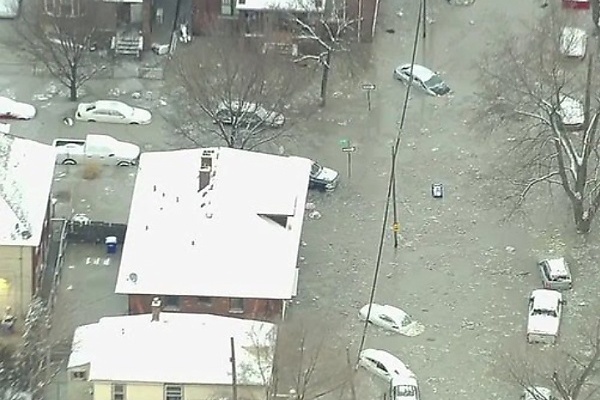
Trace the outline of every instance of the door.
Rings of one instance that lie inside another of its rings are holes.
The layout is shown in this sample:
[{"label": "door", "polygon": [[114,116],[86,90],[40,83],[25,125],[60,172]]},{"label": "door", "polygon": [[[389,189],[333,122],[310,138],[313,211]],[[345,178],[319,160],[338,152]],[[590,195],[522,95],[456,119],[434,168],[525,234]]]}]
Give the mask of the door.
[{"label": "door", "polygon": [[143,19],[143,15],[142,12],[143,8],[143,4],[141,3],[133,3],[131,4],[130,5],[130,22],[133,24],[141,24]]}]

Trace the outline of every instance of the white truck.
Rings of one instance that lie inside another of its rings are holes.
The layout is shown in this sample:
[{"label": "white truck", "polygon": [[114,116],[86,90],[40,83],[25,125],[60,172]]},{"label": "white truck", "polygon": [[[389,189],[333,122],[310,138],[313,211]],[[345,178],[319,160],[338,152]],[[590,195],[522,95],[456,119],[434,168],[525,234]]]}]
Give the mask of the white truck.
[{"label": "white truck", "polygon": [[527,343],[541,343],[554,344],[558,337],[562,312],[563,307],[566,303],[560,292],[554,290],[542,289],[533,290],[529,299],[529,307],[527,329]]},{"label": "white truck", "polygon": [[139,147],[131,143],[119,141],[111,136],[98,134],[88,134],[85,140],[59,138],[53,141],[53,145],[57,150],[56,163],[64,165],[75,165],[79,163],[91,161],[104,165],[109,165],[126,166],[135,165],[138,161],[141,151]]}]

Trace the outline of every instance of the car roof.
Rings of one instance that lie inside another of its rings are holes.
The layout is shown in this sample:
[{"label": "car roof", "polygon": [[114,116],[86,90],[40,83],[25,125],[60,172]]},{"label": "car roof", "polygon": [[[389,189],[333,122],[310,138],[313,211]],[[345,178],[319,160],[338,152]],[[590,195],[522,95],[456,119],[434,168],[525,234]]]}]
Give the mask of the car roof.
[{"label": "car roof", "polygon": [[560,292],[554,290],[542,289],[538,289],[533,291],[532,292],[531,297],[535,298],[534,299],[534,307],[542,309],[553,309],[557,306],[555,305],[563,298]]},{"label": "car roof", "polygon": [[[375,313],[382,313],[390,316],[391,317],[396,318],[400,320],[404,319],[408,314],[402,310],[396,307],[388,305],[381,305],[376,303],[372,303],[371,312],[371,316]],[[369,303],[367,304],[360,309],[367,311]]]},{"label": "car roof", "polygon": [[587,35],[586,31],[580,28],[570,27],[564,27],[562,31],[562,35],[564,36],[568,36],[576,40],[579,40]]},{"label": "car roof", "polygon": [[124,106],[128,106],[124,103],[119,101],[109,100],[99,100],[89,104],[94,105],[98,108],[121,108]]},{"label": "car roof", "polygon": [[567,264],[563,256],[562,258],[548,259],[544,260],[548,265],[550,274],[552,277],[559,276],[568,276],[569,274]]},{"label": "car roof", "polygon": [[392,367],[396,370],[400,371],[400,372],[409,370],[403,362],[393,355],[383,350],[375,349],[366,349],[361,352],[361,356],[372,358]]},{"label": "car roof", "polygon": [[[425,81],[429,80],[432,76],[436,75],[435,73],[426,67],[422,66],[418,64],[414,64],[413,69],[413,74],[421,79],[421,80]],[[409,68],[411,64],[404,64],[399,67],[400,69]]]}]

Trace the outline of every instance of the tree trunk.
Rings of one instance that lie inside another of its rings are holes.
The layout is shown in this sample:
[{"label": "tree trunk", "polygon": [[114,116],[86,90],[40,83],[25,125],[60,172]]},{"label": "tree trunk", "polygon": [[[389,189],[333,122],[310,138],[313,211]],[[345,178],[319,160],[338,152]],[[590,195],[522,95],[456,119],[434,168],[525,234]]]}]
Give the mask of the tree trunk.
[{"label": "tree trunk", "polygon": [[77,101],[78,97],[77,88],[77,65],[71,65],[70,72],[69,83],[70,83],[69,87],[70,93],[70,101]]},{"label": "tree trunk", "polygon": [[323,63],[322,77],[321,81],[320,100],[321,100],[320,105],[322,107],[326,106],[327,89],[330,69],[331,67],[331,51],[326,52],[326,58],[325,63]]},{"label": "tree trunk", "polygon": [[591,225],[591,217],[589,213],[585,209],[582,200],[578,200],[572,204],[573,208],[573,214],[576,226],[577,233],[584,234],[590,233]]},{"label": "tree trunk", "polygon": [[591,15],[592,15],[593,22],[597,35],[600,30],[600,26],[599,22],[600,16],[600,0],[591,0],[591,5],[592,11]]}]

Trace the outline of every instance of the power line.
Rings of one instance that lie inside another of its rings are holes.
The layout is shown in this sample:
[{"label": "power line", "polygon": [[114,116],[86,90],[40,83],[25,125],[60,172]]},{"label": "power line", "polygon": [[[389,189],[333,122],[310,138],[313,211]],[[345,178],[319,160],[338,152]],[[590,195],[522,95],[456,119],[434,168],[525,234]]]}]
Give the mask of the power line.
[{"label": "power line", "polygon": [[392,191],[395,181],[396,160],[401,139],[403,129],[406,118],[406,114],[413,80],[413,71],[417,52],[422,20],[422,16],[424,12],[424,0],[420,5],[419,10],[413,43],[410,71],[410,77],[407,86],[406,94],[402,108],[398,131],[393,146],[391,171],[387,191],[386,201],[380,238],[379,240],[374,274],[370,292],[369,303],[359,347],[358,354],[363,350],[366,338],[372,306],[375,295],[381,264],[389,211]]}]

